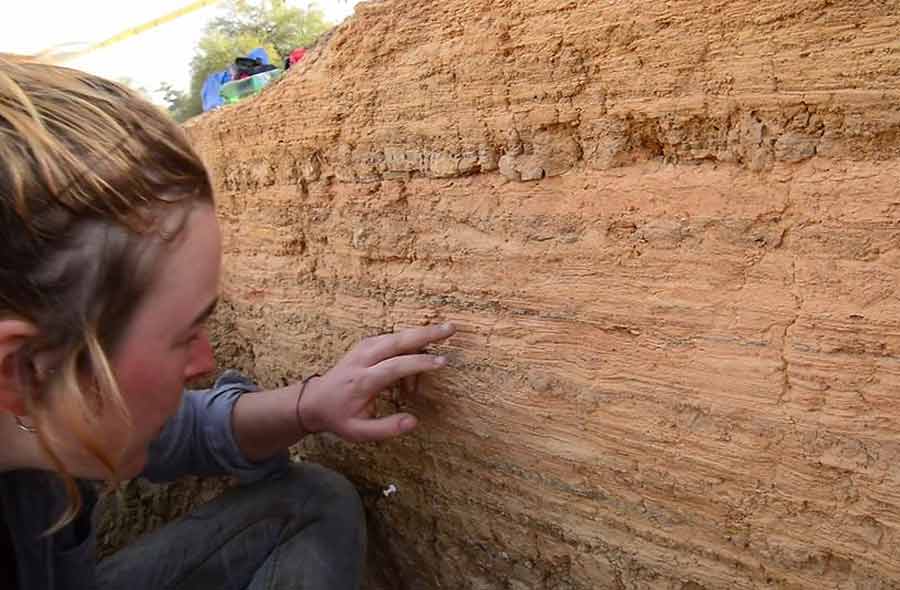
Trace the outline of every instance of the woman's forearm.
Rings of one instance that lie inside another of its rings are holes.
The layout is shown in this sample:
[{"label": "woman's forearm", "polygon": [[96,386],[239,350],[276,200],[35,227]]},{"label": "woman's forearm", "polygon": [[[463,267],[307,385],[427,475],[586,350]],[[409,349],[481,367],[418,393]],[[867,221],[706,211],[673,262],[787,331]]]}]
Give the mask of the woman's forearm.
[{"label": "woman's forearm", "polygon": [[249,393],[242,395],[235,404],[232,415],[232,428],[238,445],[246,459],[254,462],[263,461],[297,442],[305,435],[298,422],[296,412],[298,396],[303,383],[296,383],[279,389]]}]

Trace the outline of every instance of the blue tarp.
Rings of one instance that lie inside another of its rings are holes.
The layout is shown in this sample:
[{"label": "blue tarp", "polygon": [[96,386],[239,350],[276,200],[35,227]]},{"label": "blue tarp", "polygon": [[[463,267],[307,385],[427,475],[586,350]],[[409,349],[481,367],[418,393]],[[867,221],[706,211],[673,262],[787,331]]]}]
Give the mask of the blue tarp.
[{"label": "blue tarp", "polygon": [[[201,94],[203,111],[205,112],[224,105],[220,94],[220,88],[226,83],[232,80],[233,76],[230,68],[225,70],[216,72],[208,76],[204,83]],[[258,60],[264,64],[270,64],[271,62],[267,52],[262,48],[256,48],[246,55],[249,58]]]},{"label": "blue tarp", "polygon": [[271,63],[270,59],[265,49],[261,48],[257,48],[248,53],[247,57],[253,59],[259,60],[262,64],[266,65]]},{"label": "blue tarp", "polygon": [[209,75],[204,83],[201,94],[203,111],[205,112],[213,109],[222,106],[223,102],[220,93],[221,86],[231,80],[231,75],[229,70],[224,70]]}]

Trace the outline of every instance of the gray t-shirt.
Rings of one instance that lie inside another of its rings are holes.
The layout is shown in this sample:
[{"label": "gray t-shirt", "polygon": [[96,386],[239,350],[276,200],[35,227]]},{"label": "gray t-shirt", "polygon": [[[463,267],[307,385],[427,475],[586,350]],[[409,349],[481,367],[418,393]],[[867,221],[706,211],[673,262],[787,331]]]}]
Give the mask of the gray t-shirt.
[{"label": "gray t-shirt", "polygon": [[[93,485],[83,481],[78,482],[84,501],[84,507],[74,521],[55,534],[48,536],[43,534],[62,514],[67,501],[61,478],[50,472],[29,469],[0,473],[0,523],[5,522],[15,546],[15,560],[19,590],[89,590],[95,588],[96,541],[90,515],[98,499]],[[261,463],[251,463],[244,458],[234,438],[231,419],[233,405],[241,395],[257,389],[250,381],[236,371],[225,371],[210,390],[187,391],[177,414],[169,421],[158,439],[151,444],[148,464],[141,476],[155,482],[172,481],[186,475],[236,475],[242,483],[251,483],[282,472],[288,464],[287,450]]]}]

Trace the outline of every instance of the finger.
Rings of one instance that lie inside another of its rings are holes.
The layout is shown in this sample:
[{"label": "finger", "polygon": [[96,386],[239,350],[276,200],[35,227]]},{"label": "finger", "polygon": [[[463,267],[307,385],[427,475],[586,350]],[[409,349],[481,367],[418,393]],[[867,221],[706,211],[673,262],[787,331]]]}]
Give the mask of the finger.
[{"label": "finger", "polygon": [[409,329],[397,333],[380,336],[373,339],[364,354],[369,364],[373,365],[389,358],[401,355],[408,355],[419,352],[427,346],[447,339],[455,333],[456,329],[454,325],[450,323]]},{"label": "finger", "polygon": [[414,376],[427,371],[432,371],[445,367],[447,363],[446,357],[426,354],[397,356],[383,361],[368,369],[366,376],[366,385],[373,390],[386,389],[399,380]]},{"label": "finger", "polygon": [[416,418],[410,414],[401,413],[377,419],[355,419],[350,422],[343,437],[352,442],[374,442],[389,439],[409,432],[415,428],[418,422]]}]

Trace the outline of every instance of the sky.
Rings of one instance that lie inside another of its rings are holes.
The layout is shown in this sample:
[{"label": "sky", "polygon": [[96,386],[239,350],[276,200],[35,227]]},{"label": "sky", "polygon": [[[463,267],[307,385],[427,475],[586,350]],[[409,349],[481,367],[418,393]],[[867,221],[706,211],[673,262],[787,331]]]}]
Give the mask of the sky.
[{"label": "sky", "polygon": [[[155,0],[151,2],[132,0],[30,0],[3,7],[3,16],[0,20],[0,52],[33,53],[67,44],[87,45],[101,41],[125,30],[162,16],[189,4],[192,0]],[[138,86],[154,92],[164,81],[185,91],[189,83],[189,62],[206,23],[220,11],[214,5],[199,10],[119,43],[66,63],[70,66],[112,79],[130,78]],[[360,0],[295,0],[289,3],[305,8],[313,3],[322,9],[328,20],[336,24],[353,13],[354,7]]]}]

